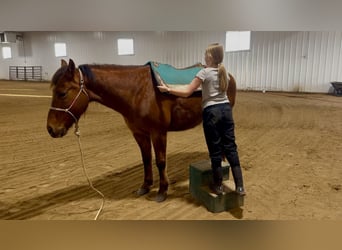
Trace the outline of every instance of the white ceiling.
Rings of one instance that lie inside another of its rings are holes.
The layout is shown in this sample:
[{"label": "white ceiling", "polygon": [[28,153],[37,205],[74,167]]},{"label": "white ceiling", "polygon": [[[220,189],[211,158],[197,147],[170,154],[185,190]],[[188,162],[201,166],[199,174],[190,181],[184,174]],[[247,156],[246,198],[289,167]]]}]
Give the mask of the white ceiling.
[{"label": "white ceiling", "polygon": [[140,31],[204,31],[241,30],[262,30],[281,31],[285,30],[298,31],[309,30],[313,31],[332,30],[340,30],[342,21],[341,11],[342,7],[342,0],[326,0],[322,1],[314,0],[252,0],[163,0],[71,0],[1,0],[0,7],[0,30],[7,31]]}]

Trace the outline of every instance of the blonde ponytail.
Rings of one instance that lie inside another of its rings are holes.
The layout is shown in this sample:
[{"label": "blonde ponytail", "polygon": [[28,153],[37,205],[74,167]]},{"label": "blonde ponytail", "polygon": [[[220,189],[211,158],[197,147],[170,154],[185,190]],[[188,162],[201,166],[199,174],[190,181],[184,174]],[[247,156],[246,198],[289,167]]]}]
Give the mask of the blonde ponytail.
[{"label": "blonde ponytail", "polygon": [[223,64],[219,64],[218,71],[218,75],[220,91],[222,92],[226,92],[228,87],[228,79],[226,70]]},{"label": "blonde ponytail", "polygon": [[228,87],[228,79],[227,72],[223,64],[222,63],[224,55],[224,50],[223,46],[218,44],[219,43],[212,43],[214,44],[210,44],[206,50],[206,53],[212,57],[213,63],[214,63],[218,65],[218,71],[219,87],[221,92],[226,92]]}]

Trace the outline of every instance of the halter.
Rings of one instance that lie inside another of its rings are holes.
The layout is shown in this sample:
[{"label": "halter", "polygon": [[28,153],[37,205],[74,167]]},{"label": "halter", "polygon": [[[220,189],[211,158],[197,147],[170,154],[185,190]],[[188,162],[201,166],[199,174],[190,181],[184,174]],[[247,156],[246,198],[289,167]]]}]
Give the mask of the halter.
[{"label": "halter", "polygon": [[89,98],[89,96],[84,87],[84,82],[83,75],[80,69],[78,68],[79,73],[80,77],[80,89],[78,93],[73,100],[69,107],[65,109],[61,108],[54,107],[50,107],[50,110],[61,111],[69,114],[70,115],[71,115],[75,122],[75,131],[76,135],[79,133],[78,128],[78,120],[74,114],[70,111],[73,106],[76,102],[82,92]]}]

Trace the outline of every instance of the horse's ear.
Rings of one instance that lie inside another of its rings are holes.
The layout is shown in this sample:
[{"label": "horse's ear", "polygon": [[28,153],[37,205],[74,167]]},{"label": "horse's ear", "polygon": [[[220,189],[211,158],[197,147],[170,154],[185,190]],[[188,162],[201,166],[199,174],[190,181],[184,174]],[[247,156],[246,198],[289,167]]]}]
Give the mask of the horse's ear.
[{"label": "horse's ear", "polygon": [[63,59],[61,59],[61,67],[67,66],[67,62]]},{"label": "horse's ear", "polygon": [[73,76],[75,69],[76,69],[74,61],[71,59],[69,59],[68,70],[72,75]]}]

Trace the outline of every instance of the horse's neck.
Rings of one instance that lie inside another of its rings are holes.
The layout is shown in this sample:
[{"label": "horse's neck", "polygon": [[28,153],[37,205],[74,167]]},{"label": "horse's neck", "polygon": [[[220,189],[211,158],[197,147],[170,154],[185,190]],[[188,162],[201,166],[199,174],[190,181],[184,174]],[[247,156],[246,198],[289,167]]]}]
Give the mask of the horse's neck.
[{"label": "horse's neck", "polygon": [[137,80],[137,76],[142,73],[141,67],[132,67],[124,68],[122,65],[121,68],[93,68],[92,71],[95,76],[95,80],[91,82],[86,86],[89,92],[91,100],[98,102],[117,111],[121,113],[125,112],[129,109],[134,105],[134,99],[137,93],[139,93],[141,88],[143,88],[141,81]]}]

